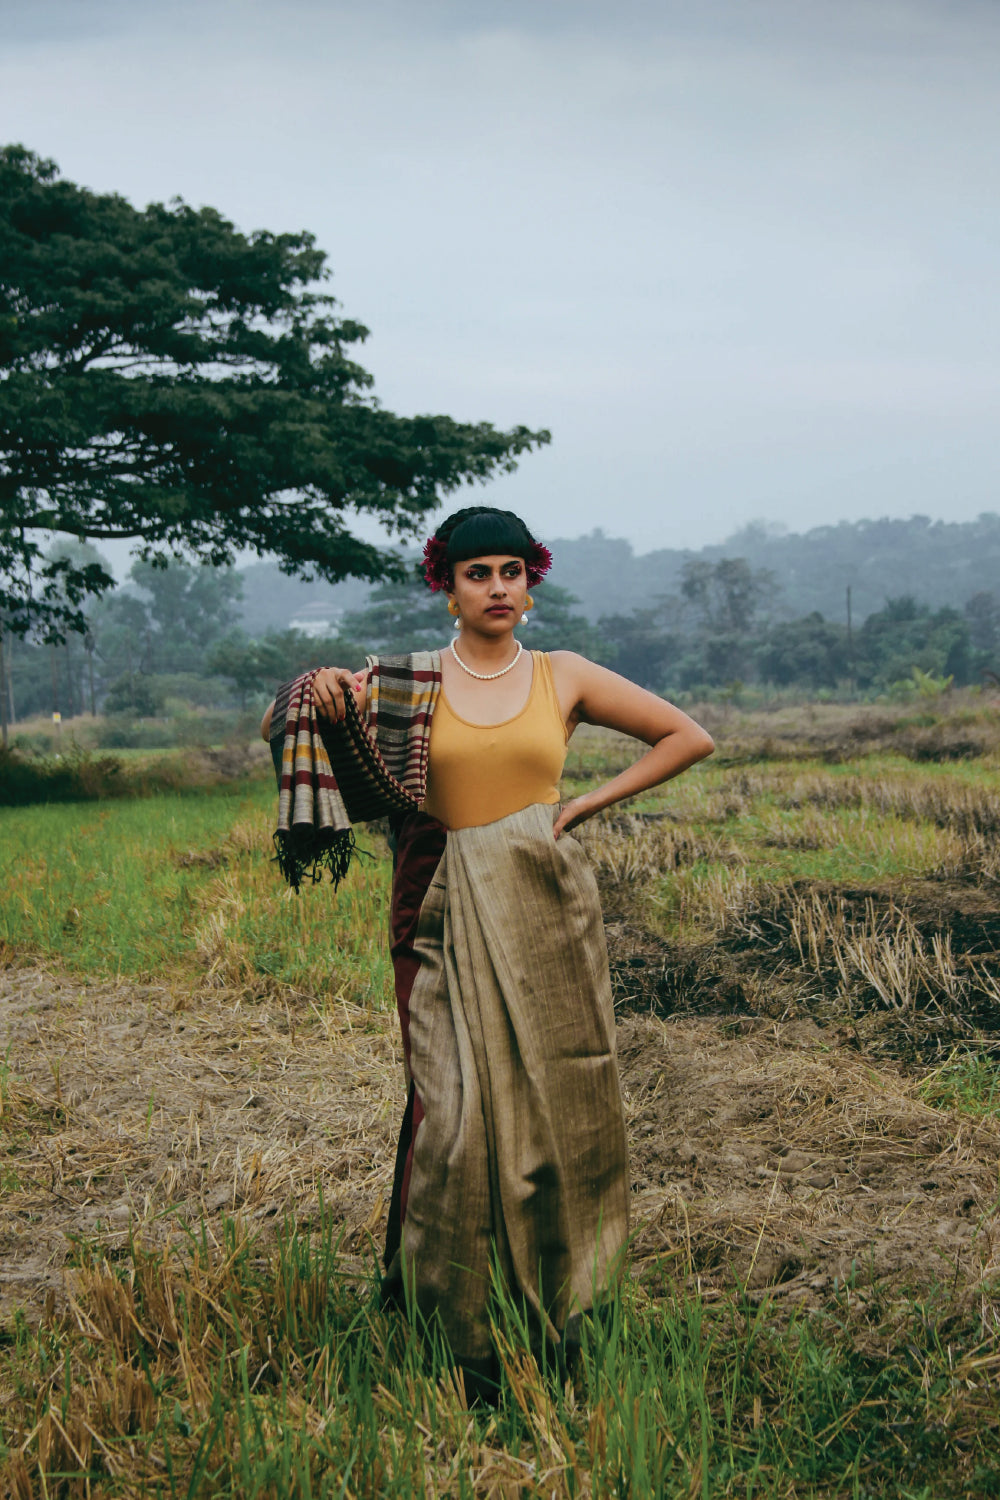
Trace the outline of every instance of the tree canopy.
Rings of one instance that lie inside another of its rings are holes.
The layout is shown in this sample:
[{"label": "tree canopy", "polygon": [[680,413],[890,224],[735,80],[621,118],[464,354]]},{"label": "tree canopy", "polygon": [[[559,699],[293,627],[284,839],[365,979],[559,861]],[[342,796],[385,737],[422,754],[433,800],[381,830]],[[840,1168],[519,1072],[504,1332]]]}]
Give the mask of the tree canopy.
[{"label": "tree canopy", "polygon": [[53,639],[84,624],[82,601],[113,582],[103,566],[44,555],[45,534],[57,532],[95,541],[136,538],[141,557],[161,562],[172,555],[225,564],[242,548],[277,556],[284,571],[336,581],[350,575],[375,580],[401,576],[397,558],[351,531],[353,516],[371,515],[393,535],[411,537],[446,492],[514,467],[518,455],[549,440],[548,432],[459,422],[442,415],[400,417],[384,409],[372,393],[372,377],[350,356],[368,330],[338,313],[336,300],[321,288],[330,271],[311,234],[241,233],[213,208],[195,209],[179,200],[138,210],[120,196],[93,193],[60,177],[56,166],[18,145],[0,149],[0,625],[19,635],[41,631]]}]

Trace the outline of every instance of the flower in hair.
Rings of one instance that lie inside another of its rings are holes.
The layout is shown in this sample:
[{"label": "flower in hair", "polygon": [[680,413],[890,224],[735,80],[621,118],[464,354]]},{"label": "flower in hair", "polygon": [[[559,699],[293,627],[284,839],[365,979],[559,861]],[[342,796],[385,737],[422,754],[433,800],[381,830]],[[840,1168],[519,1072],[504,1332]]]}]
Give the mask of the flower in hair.
[{"label": "flower in hair", "polygon": [[552,566],[552,555],[549,549],[542,544],[532,541],[531,547],[525,557],[526,575],[529,587],[533,587],[539,584]]},{"label": "flower in hair", "polygon": [[423,553],[424,563],[424,577],[431,591],[435,592],[449,589],[452,584],[452,575],[447,556],[447,543],[432,535],[425,544]]}]

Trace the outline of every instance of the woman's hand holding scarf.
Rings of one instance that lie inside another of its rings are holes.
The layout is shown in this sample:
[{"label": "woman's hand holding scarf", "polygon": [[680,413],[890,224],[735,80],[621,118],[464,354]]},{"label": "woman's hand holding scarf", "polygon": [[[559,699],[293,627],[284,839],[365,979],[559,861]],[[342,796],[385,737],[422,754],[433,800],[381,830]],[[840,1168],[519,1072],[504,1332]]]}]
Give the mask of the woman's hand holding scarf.
[{"label": "woman's hand holding scarf", "polygon": [[359,699],[367,675],[366,671],[353,672],[343,668],[326,668],[319,672],[313,681],[313,693],[316,709],[319,716],[333,723],[342,722],[346,715],[344,695],[349,689]]}]

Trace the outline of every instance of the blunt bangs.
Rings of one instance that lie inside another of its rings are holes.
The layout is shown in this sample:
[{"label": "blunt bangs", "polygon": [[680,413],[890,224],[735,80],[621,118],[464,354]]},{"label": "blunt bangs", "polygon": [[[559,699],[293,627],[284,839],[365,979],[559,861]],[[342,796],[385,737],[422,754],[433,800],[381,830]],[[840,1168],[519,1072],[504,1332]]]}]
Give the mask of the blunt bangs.
[{"label": "blunt bangs", "polygon": [[447,539],[447,560],[450,565],[480,556],[509,556],[527,559],[534,544],[524,525],[517,518],[500,511],[477,513],[462,521]]}]

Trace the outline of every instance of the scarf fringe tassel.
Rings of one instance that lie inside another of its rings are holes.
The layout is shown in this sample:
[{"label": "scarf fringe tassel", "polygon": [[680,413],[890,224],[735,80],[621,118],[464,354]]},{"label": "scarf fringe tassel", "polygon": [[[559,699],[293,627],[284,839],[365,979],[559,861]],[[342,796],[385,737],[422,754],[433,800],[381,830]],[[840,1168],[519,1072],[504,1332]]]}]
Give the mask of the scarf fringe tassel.
[{"label": "scarf fringe tassel", "polygon": [[328,872],[335,889],[346,876],[356,848],[356,841],[352,828],[318,831],[311,827],[296,826],[289,830],[279,830],[274,834],[275,858],[283,877],[297,893],[303,881],[308,880],[314,884],[322,880],[324,872]]}]

